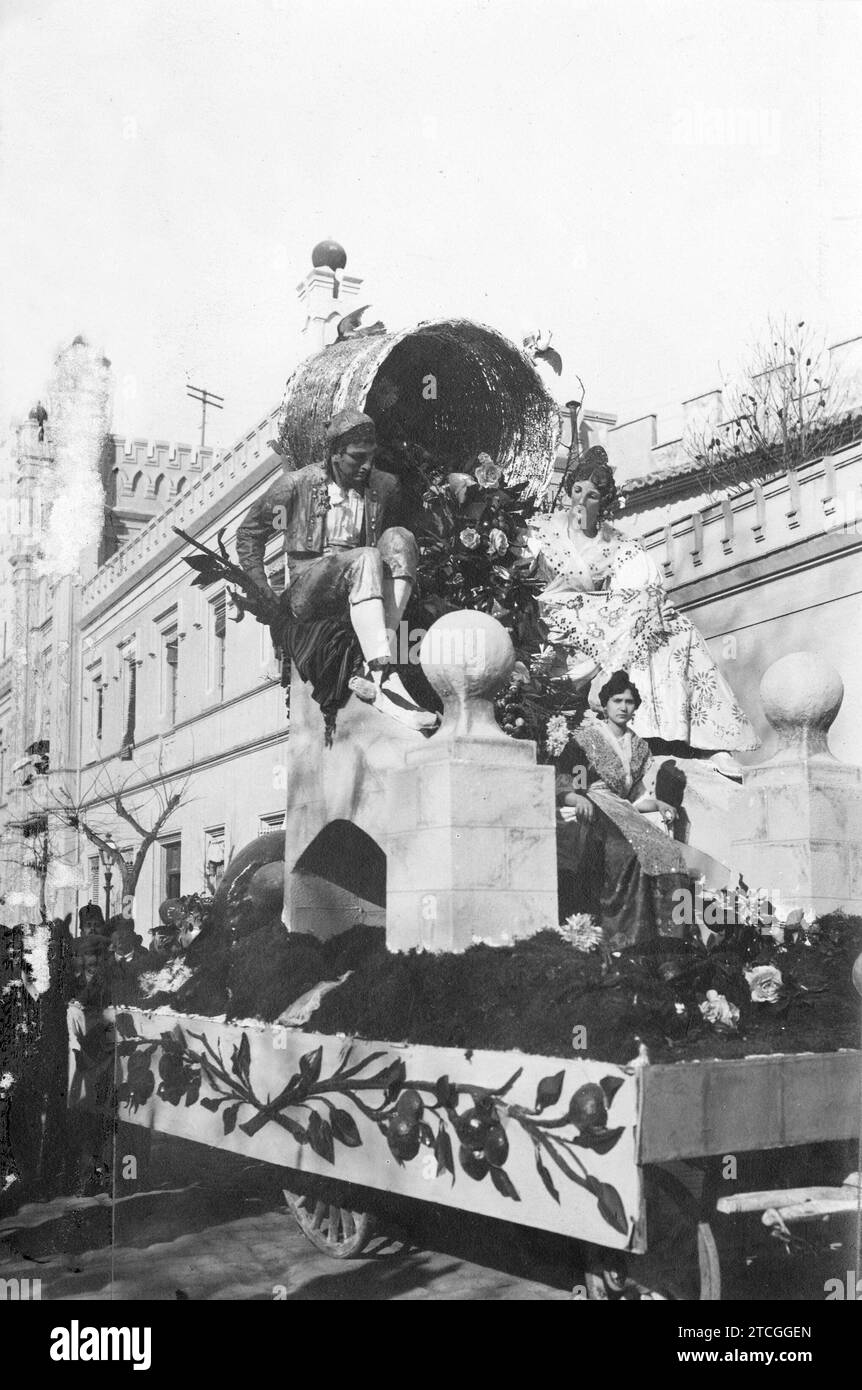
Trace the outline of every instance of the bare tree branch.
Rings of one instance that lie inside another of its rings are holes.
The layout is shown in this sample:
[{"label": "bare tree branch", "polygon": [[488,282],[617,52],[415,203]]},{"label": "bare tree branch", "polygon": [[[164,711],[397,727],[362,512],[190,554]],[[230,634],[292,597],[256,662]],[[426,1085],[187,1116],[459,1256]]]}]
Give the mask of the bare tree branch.
[{"label": "bare tree branch", "polygon": [[759,482],[840,448],[862,435],[862,418],[848,414],[845,388],[826,348],[804,321],[785,321],[768,323],[767,338],[755,347],[739,376],[723,386],[723,404],[727,418],[691,428],[683,441],[687,456],[702,469],[707,491],[720,494]]}]

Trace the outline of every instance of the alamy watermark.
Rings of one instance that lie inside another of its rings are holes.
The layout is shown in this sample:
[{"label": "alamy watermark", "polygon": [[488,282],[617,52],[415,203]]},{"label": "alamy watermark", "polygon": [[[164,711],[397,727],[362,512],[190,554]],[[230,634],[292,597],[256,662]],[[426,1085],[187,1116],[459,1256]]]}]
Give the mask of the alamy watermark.
[{"label": "alamy watermark", "polygon": [[781,112],[775,108],[735,107],[709,107],[699,103],[693,106],[676,108],[672,116],[672,144],[694,147],[743,147],[755,149],[770,155],[778,154],[781,144]]}]

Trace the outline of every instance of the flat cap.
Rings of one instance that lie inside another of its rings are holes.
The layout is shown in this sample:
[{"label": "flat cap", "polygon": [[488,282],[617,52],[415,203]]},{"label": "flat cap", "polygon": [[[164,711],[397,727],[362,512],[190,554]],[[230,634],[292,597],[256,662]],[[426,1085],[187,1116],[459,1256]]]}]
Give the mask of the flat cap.
[{"label": "flat cap", "polygon": [[347,435],[356,435],[373,441],[376,437],[375,425],[371,417],[355,409],[349,408],[337,412],[331,419],[327,427],[325,437],[327,445],[331,445]]}]

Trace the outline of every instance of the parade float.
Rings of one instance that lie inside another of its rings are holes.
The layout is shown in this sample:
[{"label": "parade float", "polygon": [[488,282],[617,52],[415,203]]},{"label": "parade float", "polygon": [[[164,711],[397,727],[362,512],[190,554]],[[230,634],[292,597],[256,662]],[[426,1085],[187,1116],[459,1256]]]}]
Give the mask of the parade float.
[{"label": "parade float", "polygon": [[[854,1210],[859,1178],[752,1191],[719,1182],[722,1159],[850,1141],[859,1129],[858,1003],[849,977],[860,939],[853,919],[732,915],[653,954],[603,951],[599,924],[582,917],[560,926],[557,904],[554,773],[547,745],[561,718],[577,728],[585,706],[551,680],[536,657],[543,644],[526,582],[511,558],[526,508],[547,489],[557,444],[559,413],[527,357],[495,331],[461,320],[339,341],[302,364],[288,381],[279,442],[287,468],[317,458],[331,414],[350,405],[374,415],[384,450],[409,438],[415,473],[401,475],[431,518],[424,545],[417,656],[443,717],[433,738],[389,724],[355,698],[321,709],[309,684],[290,671],[290,737],[286,829],[236,855],[195,939],[146,984],[128,982],[108,1009],[71,1005],[70,1104],[134,1127],[209,1145],[277,1165],[299,1226],[317,1247],[338,1258],[361,1254],[392,1197],[422,1201],[573,1238],[591,1298],[720,1298],[720,1225],[765,1212],[779,1224]],[[198,576],[207,583],[212,557],[197,555]]]}]

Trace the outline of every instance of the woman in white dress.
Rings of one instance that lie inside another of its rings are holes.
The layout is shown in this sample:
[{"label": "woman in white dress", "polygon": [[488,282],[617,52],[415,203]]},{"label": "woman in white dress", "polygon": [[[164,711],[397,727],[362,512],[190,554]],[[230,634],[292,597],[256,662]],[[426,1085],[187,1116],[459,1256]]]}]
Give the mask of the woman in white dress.
[{"label": "woman in white dress", "polygon": [[643,698],[632,723],[633,731],[660,752],[660,745],[672,745],[667,751],[690,750],[694,756],[755,749],[759,742],[749,721],[712,658],[701,634],[668,600],[656,565],[638,541],[628,539],[608,521],[618,503],[615,482],[604,450],[594,446],[567,479],[570,507],[531,519],[527,542],[537,573],[547,584],[540,596],[541,613],[549,629],[549,638],[576,686],[592,680],[594,692],[616,669],[628,671]]}]

